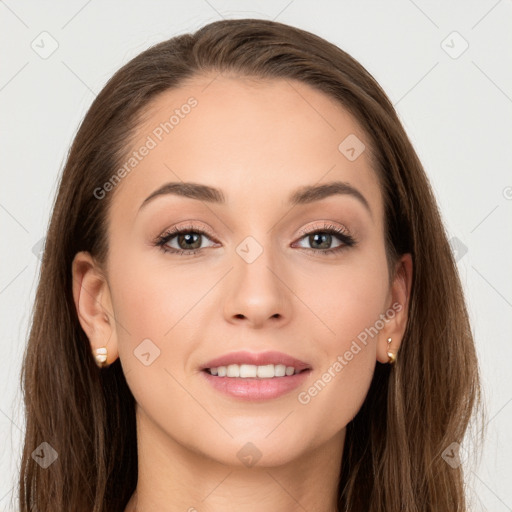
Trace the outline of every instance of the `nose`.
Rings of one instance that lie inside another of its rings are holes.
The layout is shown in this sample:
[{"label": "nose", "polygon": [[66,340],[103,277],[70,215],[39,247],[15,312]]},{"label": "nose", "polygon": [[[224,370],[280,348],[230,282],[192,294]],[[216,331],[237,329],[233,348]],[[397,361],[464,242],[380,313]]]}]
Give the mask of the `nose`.
[{"label": "nose", "polygon": [[289,321],[291,314],[291,298],[293,294],[288,286],[286,272],[279,267],[270,257],[270,250],[264,250],[256,260],[249,263],[237,254],[234,255],[234,268],[227,278],[223,292],[224,302],[223,306],[225,319],[231,323],[242,323],[253,328],[262,328],[266,326],[281,326]]}]

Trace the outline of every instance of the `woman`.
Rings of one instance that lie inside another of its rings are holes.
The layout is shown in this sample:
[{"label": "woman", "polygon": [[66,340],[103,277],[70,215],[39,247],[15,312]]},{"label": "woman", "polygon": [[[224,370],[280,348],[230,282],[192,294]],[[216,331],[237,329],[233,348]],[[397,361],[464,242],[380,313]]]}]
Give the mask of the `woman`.
[{"label": "woman", "polygon": [[96,98],[77,133],[64,170],[47,237],[30,336],[22,374],[28,421],[20,477],[20,509],[70,511],[239,510],[392,511],[466,510],[463,470],[458,449],[480,398],[478,364],[460,281],[430,184],[388,98],[370,74],[344,51],[311,33],[275,22],[248,19],[213,22],[195,33],[175,37],[143,52],[120,69]]}]

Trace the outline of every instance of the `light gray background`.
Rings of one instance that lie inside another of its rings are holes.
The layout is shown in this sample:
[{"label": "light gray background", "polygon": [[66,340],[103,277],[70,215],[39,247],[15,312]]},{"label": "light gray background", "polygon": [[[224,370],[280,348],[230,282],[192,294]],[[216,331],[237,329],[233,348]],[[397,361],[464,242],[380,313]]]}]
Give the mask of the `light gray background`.
[{"label": "light gray background", "polygon": [[[3,50],[0,72],[1,145],[0,216],[1,235],[0,308],[0,371],[2,386],[0,401],[0,511],[17,510],[13,505],[24,423],[19,386],[19,374],[39,268],[36,245],[44,236],[59,175],[77,126],[92,101],[115,70],[150,45],[218,19],[252,17],[276,20],[309,30],[340,46],[363,64],[385,89],[395,106],[432,182],[449,234],[458,250],[458,265],[466,293],[481,365],[488,418],[488,435],[481,462],[468,472],[468,487],[473,500],[472,510],[512,511],[512,367],[512,269],[512,154],[512,2],[508,0],[431,2],[417,0],[385,1],[244,1],[196,0],[187,2],[74,0],[48,2],[0,0],[0,43]],[[58,44],[56,51],[45,59],[39,55],[53,44]],[[469,453],[473,452],[469,440],[463,447]]]}]

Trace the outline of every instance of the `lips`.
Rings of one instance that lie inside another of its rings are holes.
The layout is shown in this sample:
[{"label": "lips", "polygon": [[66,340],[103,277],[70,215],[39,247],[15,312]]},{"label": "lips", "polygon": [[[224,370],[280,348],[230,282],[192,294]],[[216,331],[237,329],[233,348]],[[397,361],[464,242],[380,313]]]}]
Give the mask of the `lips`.
[{"label": "lips", "polygon": [[291,400],[290,394],[299,387],[306,384],[312,371],[308,370],[290,376],[264,379],[254,378],[236,378],[212,376],[206,370],[199,373],[201,378],[214,390],[224,396],[238,401],[255,402],[263,402],[288,396]]},{"label": "lips", "polygon": [[200,369],[204,370],[221,366],[227,366],[231,364],[245,364],[259,366],[269,365],[271,364],[276,365],[280,364],[289,367],[293,367],[299,372],[306,369],[311,369],[311,365],[305,362],[283,353],[274,351],[270,351],[258,353],[253,353],[246,351],[239,351],[230,353],[224,355],[211,360],[201,366]]}]

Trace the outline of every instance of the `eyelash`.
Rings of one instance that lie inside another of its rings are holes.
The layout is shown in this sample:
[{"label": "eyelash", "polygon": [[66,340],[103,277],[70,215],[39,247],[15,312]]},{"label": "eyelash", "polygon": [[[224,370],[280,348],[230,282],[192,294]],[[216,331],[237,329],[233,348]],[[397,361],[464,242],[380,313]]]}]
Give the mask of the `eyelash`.
[{"label": "eyelash", "polygon": [[[165,253],[190,256],[197,254],[205,248],[187,250],[168,248],[166,245],[169,241],[179,235],[193,233],[206,236],[211,239],[213,239],[212,235],[206,231],[197,228],[191,225],[178,228],[174,227],[158,236],[152,244],[158,247]],[[334,254],[351,247],[355,246],[357,242],[352,236],[347,234],[343,228],[330,224],[325,223],[321,228],[316,228],[310,231],[302,230],[300,240],[305,237],[314,234],[321,233],[334,235],[344,244],[338,247],[324,250],[320,249],[298,248],[307,251],[312,251],[327,256]]]}]

